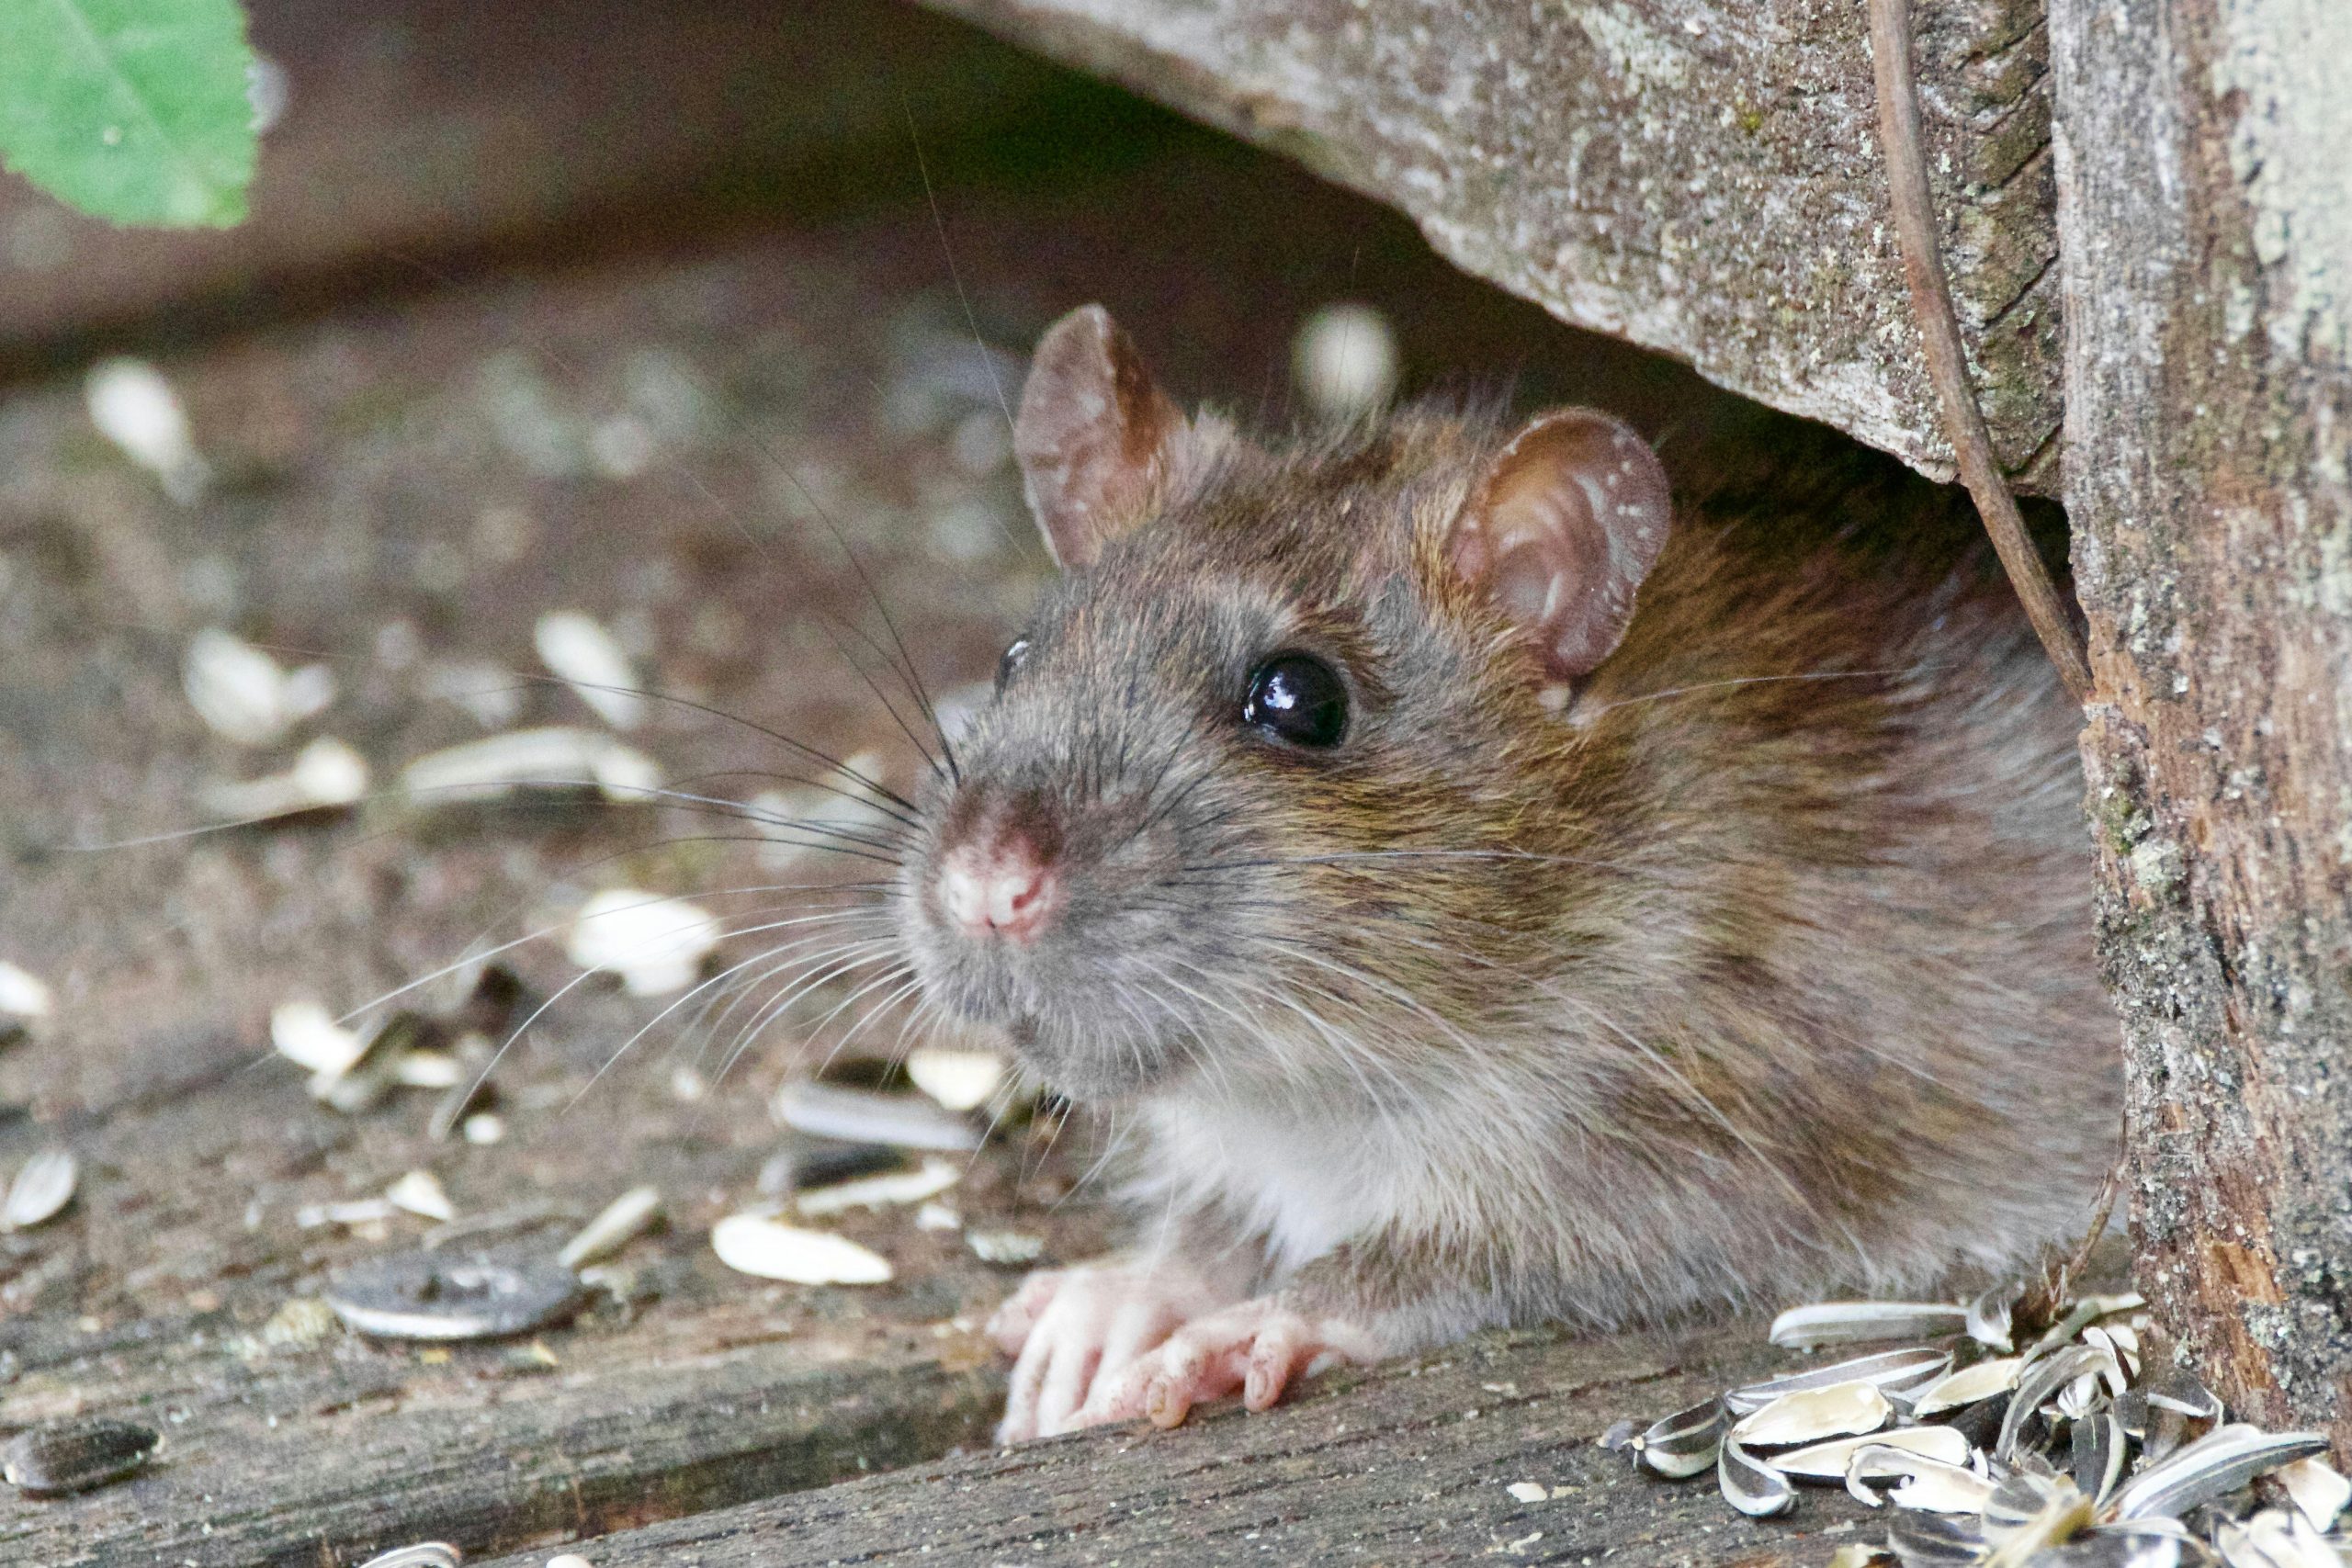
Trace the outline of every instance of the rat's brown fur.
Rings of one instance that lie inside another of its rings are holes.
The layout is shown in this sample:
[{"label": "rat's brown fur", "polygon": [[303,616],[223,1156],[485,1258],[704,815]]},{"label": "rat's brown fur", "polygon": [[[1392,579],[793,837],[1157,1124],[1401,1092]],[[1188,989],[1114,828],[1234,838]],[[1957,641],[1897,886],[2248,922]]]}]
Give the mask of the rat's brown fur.
[{"label": "rat's brown fur", "polygon": [[[1010,1028],[1033,1066],[1076,1096],[1116,1102],[1148,1237],[1413,1348],[1491,1323],[1552,1319],[1608,1325],[1719,1303],[1786,1302],[1828,1287],[1920,1288],[1960,1263],[2011,1264],[2076,1225],[2114,1142],[2118,1048],[2090,962],[2086,846],[2067,706],[2006,589],[1939,507],[1892,520],[1914,536],[1872,547],[1849,522],[1888,500],[1859,490],[1776,504],[1687,506],[1645,582],[1625,639],[1555,715],[1525,640],[1446,560],[1446,533],[1510,431],[1486,419],[1420,410],[1334,438],[1271,449],[1201,423],[1155,509],[1055,591],[1034,626],[1030,657],[960,750],[962,783],[923,802],[926,835],[909,877],[909,943],[933,1002]],[[928,867],[982,820],[1048,833],[1073,888],[1063,924],[1031,951],[981,951],[940,931]],[[1355,729],[1330,756],[1284,750],[1231,722],[1235,688],[1276,648],[1309,648],[1348,673]]]}]

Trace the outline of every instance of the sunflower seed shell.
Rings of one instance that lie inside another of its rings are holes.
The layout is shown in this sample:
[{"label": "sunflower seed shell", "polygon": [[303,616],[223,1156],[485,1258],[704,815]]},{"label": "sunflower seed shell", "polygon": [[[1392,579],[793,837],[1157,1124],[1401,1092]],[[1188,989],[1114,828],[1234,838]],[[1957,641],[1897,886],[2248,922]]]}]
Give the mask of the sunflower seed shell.
[{"label": "sunflower seed shell", "polygon": [[1716,1462],[1719,1488],[1732,1506],[1751,1517],[1766,1517],[1785,1512],[1794,1505],[1794,1492],[1789,1482],[1775,1470],[1753,1458],[1735,1438],[1725,1437]]},{"label": "sunflower seed shell", "polygon": [[[1965,1465],[1971,1450],[1965,1438],[1951,1427],[1929,1426],[1897,1428],[1884,1432],[1837,1438],[1773,1457],[1770,1463],[1786,1476],[1837,1483],[1846,1479],[1862,1453],[1883,1450],[1893,1455],[1907,1454],[1957,1467]],[[1905,1473],[1898,1470],[1886,1474]]]},{"label": "sunflower seed shell", "polygon": [[1942,1303],[1855,1302],[1821,1303],[1788,1309],[1774,1319],[1770,1331],[1770,1343],[1785,1348],[1808,1349],[1838,1345],[1901,1338],[1927,1338],[1963,1333],[1969,1318],[1966,1308]]},{"label": "sunflower seed shell", "polygon": [[0,1451],[0,1476],[30,1495],[60,1495],[90,1490],[128,1475],[144,1464],[159,1438],[151,1428],[109,1420],[72,1420],[40,1425],[19,1434]]},{"label": "sunflower seed shell", "polygon": [[506,1337],[550,1326],[569,1318],[582,1303],[582,1287],[571,1271],[550,1262],[508,1261],[486,1256],[418,1251],[368,1259],[347,1268],[330,1280],[324,1299],[353,1330],[374,1337],[433,1341]]},{"label": "sunflower seed shell", "polygon": [[650,1230],[660,1219],[662,1203],[660,1189],[650,1185],[633,1188],[614,1200],[568,1241],[557,1257],[561,1267],[574,1271],[614,1255],[633,1239]]},{"label": "sunflower seed shell", "polygon": [[777,1091],[772,1111],[781,1124],[813,1136],[947,1153],[969,1152],[981,1146],[981,1135],[970,1122],[920,1097],[853,1089],[805,1079],[792,1079]]},{"label": "sunflower seed shell", "polygon": [[8,1189],[4,1206],[0,1204],[0,1231],[26,1230],[43,1224],[60,1213],[74,1198],[78,1180],[78,1162],[70,1151],[61,1148],[49,1148],[33,1155],[17,1172]]},{"label": "sunflower seed shell", "polygon": [[1729,1437],[1750,1448],[1807,1444],[1847,1435],[1874,1432],[1887,1422],[1893,1408],[1884,1393],[1867,1382],[1853,1381],[1783,1394],[1736,1422]]},{"label": "sunflower seed shell", "polygon": [[1971,1404],[2006,1393],[2016,1386],[2025,1362],[2021,1357],[1992,1358],[1949,1374],[1922,1392],[1913,1404],[1912,1415],[1920,1418]]},{"label": "sunflower seed shell", "polygon": [[720,1220],[710,1234],[713,1249],[727,1267],[753,1276],[805,1285],[857,1285],[884,1283],[894,1278],[888,1260],[842,1235],[785,1225],[762,1214],[738,1213]]},{"label": "sunflower seed shell", "polygon": [[2319,1433],[2271,1434],[2244,1423],[2229,1423],[2138,1473],[2114,1495],[2110,1511],[2120,1520],[2156,1515],[2178,1517],[2199,1505],[2231,1493],[2259,1476],[2293,1461],[2326,1452],[2329,1438]]},{"label": "sunflower seed shell", "polygon": [[936,1157],[924,1160],[917,1169],[888,1172],[801,1191],[795,1199],[795,1206],[803,1216],[819,1217],[838,1214],[852,1209],[920,1203],[955,1187],[961,1179],[962,1168],[956,1162]]},{"label": "sunflower seed shell", "polygon": [[367,1560],[359,1568],[460,1568],[464,1554],[457,1546],[442,1542],[423,1542],[394,1549]]},{"label": "sunflower seed shell", "polygon": [[1726,1404],[1737,1416],[1748,1415],[1784,1394],[1851,1382],[1864,1382],[1885,1390],[1900,1388],[1916,1382],[1941,1378],[1951,1365],[1951,1352],[1917,1348],[1881,1352],[1802,1371],[1730,1391],[1724,1397]]},{"label": "sunflower seed shell", "polygon": [[1627,1439],[1626,1445],[1652,1472],[1669,1478],[1680,1479],[1697,1475],[1715,1464],[1728,1416],[1721,1399],[1712,1398],[1664,1417]]},{"label": "sunflower seed shell", "polygon": [[2324,1533],[2332,1529],[2348,1503],[2352,1503],[2352,1482],[2337,1472],[2324,1459],[2314,1456],[2295,1461],[2274,1472],[2274,1479],[2282,1486],[2299,1512],[2316,1529]]}]

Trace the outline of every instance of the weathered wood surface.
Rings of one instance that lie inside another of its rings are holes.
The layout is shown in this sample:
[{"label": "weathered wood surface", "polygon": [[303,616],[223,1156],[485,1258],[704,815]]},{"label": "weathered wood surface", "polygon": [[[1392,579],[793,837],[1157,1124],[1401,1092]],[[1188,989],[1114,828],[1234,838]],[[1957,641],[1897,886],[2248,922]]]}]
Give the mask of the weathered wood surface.
[{"label": "weathered wood surface", "polygon": [[73,212],[16,178],[0,174],[0,367],[75,351],[95,334],[186,335],[192,323],[300,307],[372,288],[417,293],[491,251],[552,247],[571,257],[673,238],[680,221],[773,211],[779,198],[844,188],[915,186],[908,141],[910,112],[935,148],[1050,114],[1064,74],[932,17],[868,0],[764,0],[728,5],[565,0],[512,9],[439,0],[368,4],[259,0],[249,6],[254,44],[283,72],[287,110],[266,132],[250,220],[227,232],[130,231]]},{"label": "weathered wood surface", "polygon": [[2132,1195],[2143,1287],[2189,1358],[2237,1407],[2265,1421],[2332,1427],[2340,1458],[2352,1457],[2352,111],[2340,63],[2352,56],[2352,10],[2325,0],[2166,0],[2135,7],[2059,0],[2052,6],[2060,117],[2068,352],[2068,503],[2099,693],[2085,745],[2100,840],[2102,953],[2127,1023]]},{"label": "weathered wood surface", "polygon": [[[789,1568],[853,1562],[969,1565],[1328,1563],[1422,1565],[1472,1562],[1787,1565],[1822,1563],[1838,1543],[1879,1538],[1883,1526],[1838,1488],[1807,1488],[1792,1517],[1751,1522],[1725,1504],[1711,1475],[1678,1484],[1643,1476],[1595,1440],[1618,1417],[1653,1418],[1787,1362],[1787,1353],[1763,1349],[1760,1325],[1750,1323],[1689,1342],[1632,1338],[1568,1343],[1539,1336],[1486,1337],[1422,1362],[1322,1379],[1296,1404],[1259,1417],[1216,1410],[1172,1433],[1119,1429],[999,1451],[611,1536],[578,1548],[599,1568]],[[1543,1484],[1555,1495],[1531,1505],[1505,1490],[1519,1481]],[[480,1568],[537,1568],[544,1556],[516,1555]]]},{"label": "weathered wood surface", "polygon": [[[1941,478],[1951,471],[1905,290],[1877,150],[1863,9],[1837,0],[1775,6],[1679,0],[1583,0],[1533,6],[1513,0],[930,0],[926,2],[1303,159],[1310,167],[1404,209],[1444,255],[1570,321],[1686,359],[1712,380],[1778,408],[1823,421]],[[1926,128],[1959,309],[1998,452],[2030,489],[2054,490],[2060,341],[2042,14],[2033,0],[1939,0],[1918,15]]]}]

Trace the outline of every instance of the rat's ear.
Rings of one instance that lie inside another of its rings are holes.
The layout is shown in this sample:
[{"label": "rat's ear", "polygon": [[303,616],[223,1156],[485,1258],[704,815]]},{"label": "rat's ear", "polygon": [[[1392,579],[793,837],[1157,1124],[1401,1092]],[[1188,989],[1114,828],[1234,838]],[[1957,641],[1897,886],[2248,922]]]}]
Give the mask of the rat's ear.
[{"label": "rat's ear", "polygon": [[1529,635],[1553,680],[1570,682],[1587,674],[1615,649],[1631,619],[1636,591],[1665,542],[1671,520],[1670,483],[1652,448],[1623,423],[1592,410],[1572,409],[1543,415],[1522,429],[1495,459],[1452,526],[1445,548],[1454,570],[1483,592]]},{"label": "rat's ear", "polygon": [[1105,542],[1143,518],[1188,431],[1179,410],[1154,384],[1133,342],[1100,305],[1086,305],[1061,318],[1042,337],[1033,358],[1014,429],[1014,450],[1024,478],[1026,496],[1056,561],[1068,570],[1090,564]]}]

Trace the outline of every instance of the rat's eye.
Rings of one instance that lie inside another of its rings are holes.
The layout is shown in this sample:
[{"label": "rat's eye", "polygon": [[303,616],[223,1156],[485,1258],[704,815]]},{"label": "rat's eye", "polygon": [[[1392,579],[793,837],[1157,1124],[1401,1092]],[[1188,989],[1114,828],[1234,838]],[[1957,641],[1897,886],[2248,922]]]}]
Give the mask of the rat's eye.
[{"label": "rat's eye", "polygon": [[1347,692],[1339,675],[1325,661],[1305,653],[1293,651],[1275,654],[1252,671],[1240,716],[1242,722],[1294,745],[1327,749],[1339,743],[1347,729]]},{"label": "rat's eye", "polygon": [[995,677],[995,688],[1000,694],[1024,661],[1030,648],[1028,638],[1015,638],[1005,649],[1001,657]]}]

